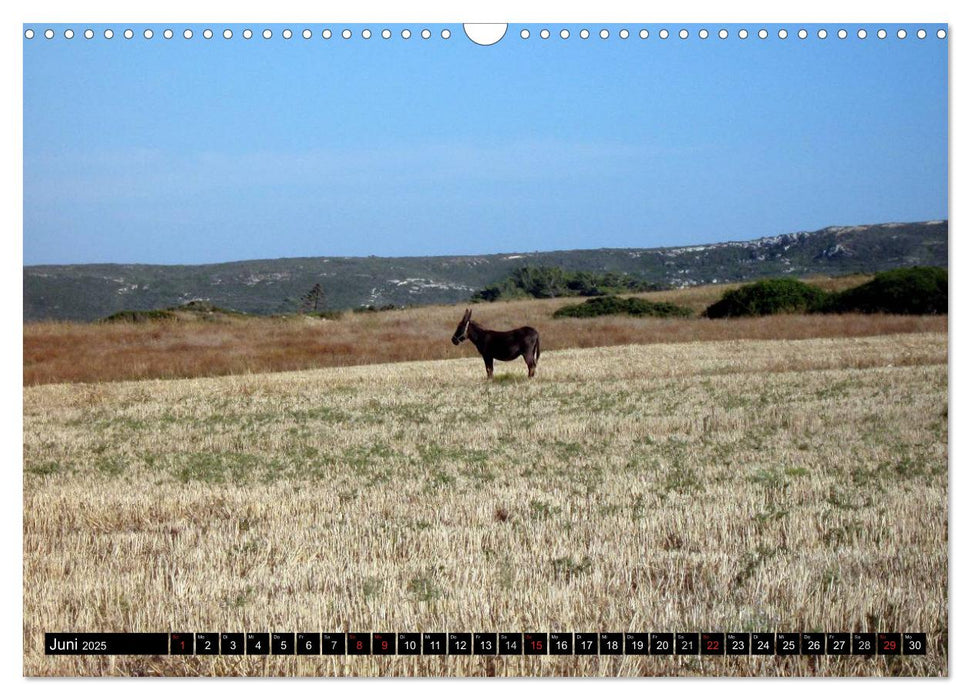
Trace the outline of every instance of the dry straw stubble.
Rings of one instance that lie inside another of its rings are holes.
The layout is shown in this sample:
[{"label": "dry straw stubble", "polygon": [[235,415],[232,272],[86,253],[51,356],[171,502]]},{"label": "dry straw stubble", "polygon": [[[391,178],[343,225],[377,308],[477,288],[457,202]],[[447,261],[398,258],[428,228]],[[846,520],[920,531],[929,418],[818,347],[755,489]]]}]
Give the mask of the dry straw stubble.
[{"label": "dry straw stubble", "polygon": [[[537,381],[526,382],[521,365],[501,365],[496,382],[486,384],[479,359],[468,359],[203,379],[27,387],[24,400],[24,670],[27,675],[122,674],[499,675],[943,675],[947,668],[947,337],[940,332],[864,338],[717,342],[544,351]],[[543,631],[809,630],[926,631],[930,648],[926,657],[886,658],[389,658],[44,658],[40,648],[44,630],[86,631],[538,630]]]}]

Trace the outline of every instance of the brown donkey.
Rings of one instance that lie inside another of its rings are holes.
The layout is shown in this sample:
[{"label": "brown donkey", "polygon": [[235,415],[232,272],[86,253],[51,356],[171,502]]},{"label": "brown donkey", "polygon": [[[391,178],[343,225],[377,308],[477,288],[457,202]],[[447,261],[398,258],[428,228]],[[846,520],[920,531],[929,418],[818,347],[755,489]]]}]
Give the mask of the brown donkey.
[{"label": "brown donkey", "polygon": [[486,329],[471,321],[471,309],[467,309],[452,338],[453,344],[457,345],[467,338],[475,345],[484,360],[488,379],[493,377],[493,362],[496,358],[501,361],[510,361],[523,355],[528,368],[528,376],[533,378],[540,353],[540,341],[538,332],[534,328],[526,326],[507,331],[497,331]]}]

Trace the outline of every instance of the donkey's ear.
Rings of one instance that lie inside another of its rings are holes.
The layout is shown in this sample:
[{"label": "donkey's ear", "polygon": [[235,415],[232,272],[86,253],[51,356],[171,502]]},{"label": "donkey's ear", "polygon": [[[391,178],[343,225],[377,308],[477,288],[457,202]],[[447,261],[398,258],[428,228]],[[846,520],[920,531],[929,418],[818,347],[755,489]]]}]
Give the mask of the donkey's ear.
[{"label": "donkey's ear", "polygon": [[469,308],[467,308],[464,317],[465,319],[469,319],[471,315],[471,309]]}]

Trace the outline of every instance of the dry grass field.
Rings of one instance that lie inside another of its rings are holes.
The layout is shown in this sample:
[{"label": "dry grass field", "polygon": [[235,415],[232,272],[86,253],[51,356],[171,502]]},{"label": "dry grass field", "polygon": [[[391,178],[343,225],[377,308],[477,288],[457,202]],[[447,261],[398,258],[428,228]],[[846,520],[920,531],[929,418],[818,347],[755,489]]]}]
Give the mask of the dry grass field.
[{"label": "dry grass field", "polygon": [[[30,386],[24,388],[24,671],[28,675],[785,675],[947,675],[947,478],[948,384],[946,319],[901,319],[912,332],[864,337],[691,342],[566,349],[544,346],[537,379],[526,382],[524,364],[497,365],[497,380],[487,384],[479,357],[277,373],[190,379]],[[44,631],[102,631],[922,631],[928,634],[929,654],[915,657],[298,657],[44,657]],[[457,320],[454,310],[425,312],[450,334]],[[760,326],[732,321],[726,337]]]},{"label": "dry grass field", "polygon": [[[216,321],[176,321],[135,324],[94,324],[58,322],[24,324],[24,384],[182,378],[298,370],[325,367],[458,358],[468,355],[468,348],[456,349],[448,341],[465,308],[460,305],[416,308],[378,313],[346,313],[338,321],[299,316],[284,318],[250,318],[222,317]],[[562,306],[583,301],[577,297],[474,305],[474,318],[491,328],[504,329],[531,324],[542,333],[543,351],[653,343],[680,343],[701,340],[788,339],[862,336],[946,330],[946,317],[863,315],[794,315],[728,320],[607,317],[588,319],[552,319],[552,314]],[[689,307],[698,314],[734,285],[716,285],[638,295],[656,301],[667,301]],[[807,281],[835,291],[862,283],[865,276],[834,278],[812,278]]]}]

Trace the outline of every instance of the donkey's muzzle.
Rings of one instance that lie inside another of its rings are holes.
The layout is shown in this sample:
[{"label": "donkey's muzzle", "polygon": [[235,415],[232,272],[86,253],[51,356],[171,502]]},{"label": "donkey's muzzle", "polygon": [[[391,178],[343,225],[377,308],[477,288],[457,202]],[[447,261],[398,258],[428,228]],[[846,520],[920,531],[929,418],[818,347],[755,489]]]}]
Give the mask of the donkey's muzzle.
[{"label": "donkey's muzzle", "polygon": [[457,337],[453,336],[451,339],[451,340],[454,345],[458,345],[460,342],[460,341]]}]

